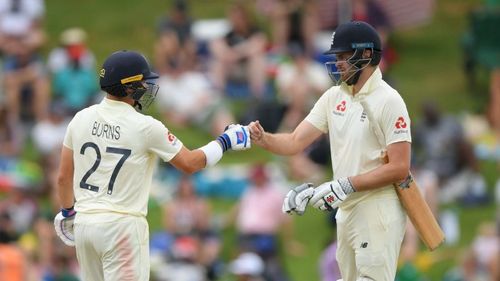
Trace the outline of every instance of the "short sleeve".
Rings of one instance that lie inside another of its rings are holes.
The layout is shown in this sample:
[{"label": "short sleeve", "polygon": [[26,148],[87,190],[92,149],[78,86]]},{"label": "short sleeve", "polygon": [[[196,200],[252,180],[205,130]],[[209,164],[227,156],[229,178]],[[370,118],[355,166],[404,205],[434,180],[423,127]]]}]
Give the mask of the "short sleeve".
[{"label": "short sleeve", "polygon": [[170,160],[176,156],[183,146],[182,142],[165,127],[159,120],[152,119],[151,126],[146,139],[148,143],[149,151],[157,155],[166,162],[170,161]]},{"label": "short sleeve", "polygon": [[75,120],[78,115],[75,115],[75,116],[69,123],[66,129],[65,136],[63,141],[63,145],[68,148],[74,151],[73,146],[72,129],[74,125],[75,121]]},{"label": "short sleeve", "polygon": [[406,105],[400,95],[396,93],[389,98],[385,104],[383,111],[382,109],[381,123],[381,127],[384,133],[387,146],[393,143],[405,141],[407,142],[411,142],[410,120]]},{"label": "short sleeve", "polygon": [[321,96],[305,119],[318,129],[325,133],[328,132],[328,122],[327,118],[328,110],[328,90],[326,93]]}]

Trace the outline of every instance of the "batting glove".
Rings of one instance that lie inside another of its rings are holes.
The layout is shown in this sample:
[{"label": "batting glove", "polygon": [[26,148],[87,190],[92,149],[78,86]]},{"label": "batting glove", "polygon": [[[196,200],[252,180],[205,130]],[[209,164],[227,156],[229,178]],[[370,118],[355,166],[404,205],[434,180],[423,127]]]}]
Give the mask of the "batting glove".
[{"label": "batting glove", "polygon": [[305,209],[310,198],[313,196],[314,192],[313,184],[309,183],[304,183],[290,190],[285,197],[282,207],[282,212],[290,214],[293,212],[299,215],[303,215],[305,213]]},{"label": "batting glove", "polygon": [[343,178],[333,181],[324,183],[319,186],[315,189],[314,194],[310,200],[309,204],[318,209],[323,211],[328,210],[332,210],[339,207],[340,204],[346,199],[348,195],[355,191],[353,186],[348,178]]},{"label": "batting glove", "polygon": [[239,124],[232,124],[227,126],[223,134],[222,134],[216,139],[221,145],[224,152],[230,149],[235,151],[240,150],[245,150],[251,148],[251,141],[248,126],[243,126]]},{"label": "batting glove", "polygon": [[54,225],[56,233],[63,242],[68,246],[75,246],[74,237],[74,221],[76,213],[73,207],[69,208],[70,209],[61,208],[61,210],[54,219]]}]

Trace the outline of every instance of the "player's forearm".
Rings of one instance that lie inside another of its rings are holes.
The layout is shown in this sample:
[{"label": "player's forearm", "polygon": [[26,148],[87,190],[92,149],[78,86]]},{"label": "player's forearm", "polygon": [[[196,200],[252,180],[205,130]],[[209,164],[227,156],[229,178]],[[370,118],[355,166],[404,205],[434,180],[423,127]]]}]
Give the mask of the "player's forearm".
[{"label": "player's forearm", "polygon": [[58,179],[57,187],[57,191],[60,202],[61,207],[66,209],[71,208],[74,204],[74,193],[72,185],[72,180],[66,179],[60,179],[62,178]]},{"label": "player's forearm", "polygon": [[299,153],[302,149],[297,143],[294,139],[293,134],[287,133],[282,133],[274,134],[266,132],[263,134],[262,142],[258,144],[263,148],[275,154],[284,155],[293,155]]},{"label": "player's forearm", "polygon": [[351,182],[354,187],[356,191],[364,191],[378,188],[386,186],[394,183],[403,181],[409,174],[409,170],[407,165],[399,163],[388,163],[369,172],[362,174],[356,176],[350,177]]}]

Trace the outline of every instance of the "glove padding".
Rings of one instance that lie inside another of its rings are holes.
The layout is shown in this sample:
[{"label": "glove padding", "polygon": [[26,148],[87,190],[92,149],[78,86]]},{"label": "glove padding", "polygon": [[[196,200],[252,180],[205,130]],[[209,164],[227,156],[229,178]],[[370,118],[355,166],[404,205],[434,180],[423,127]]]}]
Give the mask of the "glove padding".
[{"label": "glove padding", "polygon": [[227,126],[223,134],[220,135],[217,139],[220,143],[224,152],[230,149],[237,151],[249,149],[251,146],[251,141],[248,126],[243,126],[239,124],[232,124]]},{"label": "glove padding", "polygon": [[332,210],[339,207],[339,206],[346,198],[348,196],[342,187],[340,181],[342,180],[336,180],[324,183],[319,186],[315,189],[314,194],[310,200],[309,204],[318,209],[323,211],[328,210]]},{"label": "glove padding", "polygon": [[56,233],[63,242],[68,246],[75,246],[74,237],[74,221],[76,213],[73,209],[62,209],[56,216],[54,219],[54,225]]},{"label": "glove padding", "polygon": [[305,213],[305,209],[308,203],[310,198],[313,196],[314,192],[313,184],[309,183],[304,183],[290,190],[285,197],[282,207],[282,211],[290,214],[294,212],[299,215],[303,215]]}]

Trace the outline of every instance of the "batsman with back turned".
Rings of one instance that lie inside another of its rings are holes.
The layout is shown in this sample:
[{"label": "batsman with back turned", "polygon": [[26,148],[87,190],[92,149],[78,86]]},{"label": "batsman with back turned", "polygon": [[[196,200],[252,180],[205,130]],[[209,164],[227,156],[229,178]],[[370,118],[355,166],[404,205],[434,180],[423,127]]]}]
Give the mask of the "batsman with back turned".
[{"label": "batsman with back turned", "polygon": [[[321,96],[305,119],[292,132],[272,134],[265,131],[257,119],[249,125],[252,142],[274,153],[282,155],[292,155],[302,151],[323,134],[328,134],[330,139],[333,180],[315,187],[307,183],[296,187],[289,191],[283,203],[283,212],[304,214],[307,204],[324,211],[338,208],[336,216],[338,241],[337,258],[343,281],[391,281],[395,279],[398,258],[406,227],[406,212],[398,196],[394,183],[399,183],[397,188],[410,186],[411,179],[409,175],[411,148],[410,120],[405,103],[400,94],[383,80],[379,65],[382,49],[380,37],[372,26],[362,21],[352,21],[338,26],[332,36],[331,48],[325,53],[331,58],[326,64],[327,70],[335,85],[329,89]],[[387,156],[385,162],[380,158],[383,152]]]},{"label": "batsman with back turned", "polygon": [[169,163],[182,172],[191,173],[216,164],[227,150],[244,150],[250,147],[247,126],[231,125],[215,140],[198,149],[190,150],[162,123],[152,117],[141,113],[155,98],[158,88],[156,82],[157,74],[151,72],[148,62],[142,54],[132,51],[119,51],[112,54],[106,59],[100,72],[100,87],[108,94],[101,102],[84,109],[77,113],[68,126],[62,150],[58,176],[57,191],[62,209],[54,219],[56,233],[66,245],[75,246],[78,261],[80,265],[82,281],[149,281],[150,268],[149,257],[149,232],[146,218],[149,195],[154,169],[159,159]]}]

